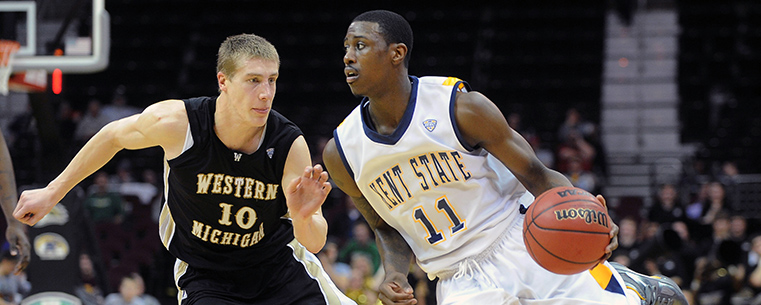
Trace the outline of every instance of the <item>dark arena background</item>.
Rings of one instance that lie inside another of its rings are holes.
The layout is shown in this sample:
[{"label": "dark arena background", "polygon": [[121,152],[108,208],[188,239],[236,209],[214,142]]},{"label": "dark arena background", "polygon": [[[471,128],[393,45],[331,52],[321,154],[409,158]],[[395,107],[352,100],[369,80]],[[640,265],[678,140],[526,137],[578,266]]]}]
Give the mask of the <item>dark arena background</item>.
[{"label": "dark arena background", "polygon": [[[360,101],[350,93],[343,72],[343,38],[353,17],[369,9],[388,9],[407,17],[415,34],[409,74],[454,76],[469,82],[473,90],[486,94],[502,111],[511,126],[527,139],[543,162],[584,188],[606,197],[613,220],[621,227],[620,246],[612,258],[642,273],[670,275],[697,304],[761,304],[761,285],[748,280],[753,271],[759,271],[761,202],[761,2],[750,0],[485,1],[493,4],[452,2],[394,1],[372,4],[340,1],[106,0],[110,28],[107,68],[91,73],[63,73],[61,92],[52,92],[50,72],[45,90],[26,92],[18,89],[0,97],[0,126],[8,142],[19,191],[45,185],[62,170],[89,137],[77,129],[92,107],[135,113],[160,100],[216,94],[216,51],[226,36],[249,32],[265,37],[277,47],[282,62],[273,108],[301,126],[316,162],[321,162],[322,146],[337,125]],[[98,245],[71,251],[91,254],[96,276],[65,275],[85,287],[99,287],[102,296],[117,292],[123,276],[136,272],[144,279],[146,292],[165,304],[177,304],[172,275],[174,261],[159,242],[156,223],[163,193],[163,153],[159,147],[135,151],[122,151],[100,171],[108,178],[109,190],[121,196],[121,222],[104,224],[88,220],[94,238],[76,244]],[[38,25],[39,53],[54,53],[59,34],[92,37],[91,1],[37,0]],[[362,244],[353,233],[363,220],[346,196],[336,187],[322,208],[330,225],[329,244],[320,256],[324,265],[356,268],[346,245]],[[376,265],[360,280],[337,271],[339,286],[352,297],[374,300],[372,280]],[[413,266],[410,278],[416,285],[421,303],[435,304],[433,284]],[[21,40],[16,23],[23,19],[16,13],[0,14],[2,39]],[[78,201],[85,202],[97,189],[95,175],[80,183]],[[372,246],[361,247],[371,259],[378,255]],[[742,267],[745,273],[727,272]]]}]

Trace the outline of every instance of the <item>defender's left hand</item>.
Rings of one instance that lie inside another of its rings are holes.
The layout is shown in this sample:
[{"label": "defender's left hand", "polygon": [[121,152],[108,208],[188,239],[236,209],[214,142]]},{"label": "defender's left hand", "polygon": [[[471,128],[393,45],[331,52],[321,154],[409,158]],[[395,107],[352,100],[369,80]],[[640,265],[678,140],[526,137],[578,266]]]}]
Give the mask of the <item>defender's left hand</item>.
[{"label": "defender's left hand", "polygon": [[328,172],[324,171],[321,165],[318,164],[313,167],[306,167],[302,175],[292,180],[285,191],[286,193],[288,209],[292,218],[305,218],[310,217],[317,212],[325,200],[332,187],[328,179]]}]

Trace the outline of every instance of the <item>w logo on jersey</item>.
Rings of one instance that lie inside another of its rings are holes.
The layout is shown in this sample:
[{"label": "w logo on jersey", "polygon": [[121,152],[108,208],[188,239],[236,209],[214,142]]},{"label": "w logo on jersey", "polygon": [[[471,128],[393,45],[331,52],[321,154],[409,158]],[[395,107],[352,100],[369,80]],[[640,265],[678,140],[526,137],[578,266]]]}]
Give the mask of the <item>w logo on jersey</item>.
[{"label": "w logo on jersey", "polygon": [[234,160],[235,162],[239,162],[241,160],[242,154],[242,153],[235,152],[233,153],[234,155]]},{"label": "w logo on jersey", "polygon": [[430,132],[431,132],[435,129],[437,124],[437,120],[435,119],[428,119],[423,122],[424,127]]}]

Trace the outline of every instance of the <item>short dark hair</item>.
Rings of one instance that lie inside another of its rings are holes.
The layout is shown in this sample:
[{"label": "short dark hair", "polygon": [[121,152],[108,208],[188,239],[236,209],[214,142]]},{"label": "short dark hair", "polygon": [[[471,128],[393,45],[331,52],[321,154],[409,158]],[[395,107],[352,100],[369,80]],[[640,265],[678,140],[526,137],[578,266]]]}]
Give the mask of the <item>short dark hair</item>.
[{"label": "short dark hair", "polygon": [[387,43],[404,43],[407,47],[408,51],[404,61],[405,67],[409,67],[410,55],[413,48],[413,33],[410,25],[406,19],[397,13],[385,10],[371,10],[363,13],[354,18],[353,22],[361,21],[368,22],[378,23],[382,34]]}]

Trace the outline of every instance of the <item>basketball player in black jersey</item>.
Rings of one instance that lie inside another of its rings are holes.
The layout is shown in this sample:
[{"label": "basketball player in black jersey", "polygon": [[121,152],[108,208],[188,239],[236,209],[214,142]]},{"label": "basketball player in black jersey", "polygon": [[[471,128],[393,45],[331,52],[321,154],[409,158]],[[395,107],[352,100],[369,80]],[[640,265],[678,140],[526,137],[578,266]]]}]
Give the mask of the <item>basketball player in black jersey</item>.
[{"label": "basketball player in black jersey", "polygon": [[331,283],[314,254],[319,251],[326,242],[327,225],[320,208],[331,188],[326,171],[319,165],[312,166],[308,145],[298,127],[271,108],[278,78],[279,58],[275,47],[258,35],[244,34],[227,38],[219,49],[217,66],[218,96],[162,101],[147,107],[142,113],[110,123],[89,140],[64,171],[46,187],[23,192],[13,216],[22,222],[33,226],[75,185],[104,165],[120,150],[161,146],[165,153],[166,196],[160,219],[160,236],[165,247],[176,257],[175,280],[179,288],[178,301],[181,305],[201,304],[354,304]]}]

